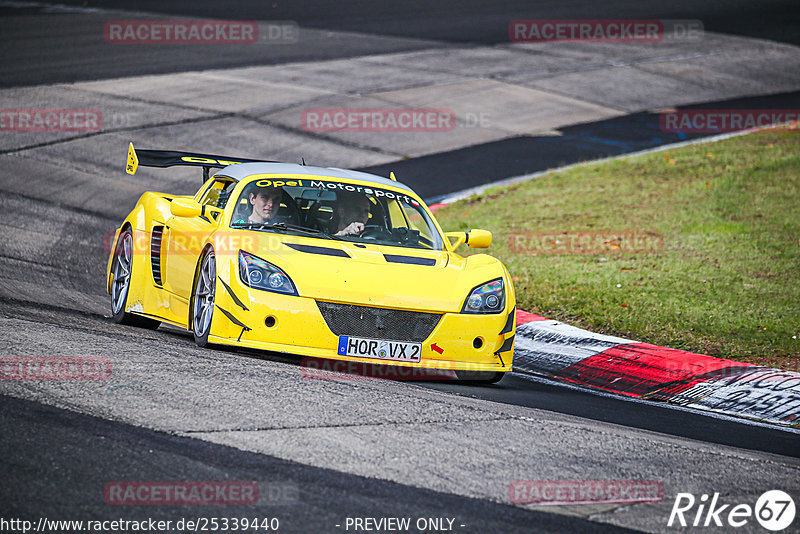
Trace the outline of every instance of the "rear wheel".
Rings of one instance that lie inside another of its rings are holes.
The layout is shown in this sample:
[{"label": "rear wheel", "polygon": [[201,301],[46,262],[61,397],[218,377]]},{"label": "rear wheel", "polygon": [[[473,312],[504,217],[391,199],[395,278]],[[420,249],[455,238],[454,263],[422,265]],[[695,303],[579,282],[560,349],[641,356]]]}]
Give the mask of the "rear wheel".
[{"label": "rear wheel", "polygon": [[212,346],[208,340],[214,309],[216,278],[216,267],[214,250],[210,250],[203,255],[193,296],[192,315],[192,323],[195,343],[203,348]]},{"label": "rear wheel", "polygon": [[115,250],[111,268],[112,278],[111,295],[113,320],[120,324],[155,329],[160,325],[160,321],[140,316],[126,312],[127,299],[132,278],[133,254],[133,240],[131,228],[126,227],[119,236]]},{"label": "rear wheel", "polygon": [[499,382],[504,377],[506,373],[504,372],[480,371],[471,371],[457,370],[455,372],[457,377],[461,382],[477,384],[491,384]]}]

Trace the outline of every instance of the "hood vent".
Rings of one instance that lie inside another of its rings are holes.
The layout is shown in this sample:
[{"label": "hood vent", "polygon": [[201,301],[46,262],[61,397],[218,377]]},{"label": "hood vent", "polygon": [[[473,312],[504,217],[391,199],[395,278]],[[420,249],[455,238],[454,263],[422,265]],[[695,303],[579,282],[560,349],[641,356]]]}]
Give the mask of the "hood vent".
[{"label": "hood vent", "polygon": [[342,257],[351,257],[344,250],[332,248],[290,243],[284,243],[283,244],[295,250],[306,253]]},{"label": "hood vent", "polygon": [[436,264],[436,260],[431,258],[425,258],[409,256],[395,255],[388,254],[384,254],[384,258],[385,258],[387,262],[420,265],[429,266],[433,266]]}]

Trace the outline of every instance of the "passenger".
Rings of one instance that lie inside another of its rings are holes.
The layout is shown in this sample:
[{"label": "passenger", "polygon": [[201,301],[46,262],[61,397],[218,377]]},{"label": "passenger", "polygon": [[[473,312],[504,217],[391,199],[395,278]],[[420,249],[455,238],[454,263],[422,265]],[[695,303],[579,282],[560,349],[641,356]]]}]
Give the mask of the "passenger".
[{"label": "passenger", "polygon": [[332,230],[336,236],[359,235],[364,231],[365,226],[369,219],[371,202],[366,196],[359,194],[340,194],[339,202],[336,207],[335,216],[332,222],[333,226]]}]

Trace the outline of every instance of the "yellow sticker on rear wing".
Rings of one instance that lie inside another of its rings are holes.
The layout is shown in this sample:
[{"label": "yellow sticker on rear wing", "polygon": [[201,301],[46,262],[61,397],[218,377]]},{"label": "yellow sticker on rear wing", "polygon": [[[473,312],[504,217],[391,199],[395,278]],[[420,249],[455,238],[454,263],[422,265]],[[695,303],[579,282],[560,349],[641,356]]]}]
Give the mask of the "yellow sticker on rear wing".
[{"label": "yellow sticker on rear wing", "polygon": [[131,175],[135,175],[138,168],[139,162],[132,142],[130,142],[129,145],[128,155],[126,168],[126,172]]}]

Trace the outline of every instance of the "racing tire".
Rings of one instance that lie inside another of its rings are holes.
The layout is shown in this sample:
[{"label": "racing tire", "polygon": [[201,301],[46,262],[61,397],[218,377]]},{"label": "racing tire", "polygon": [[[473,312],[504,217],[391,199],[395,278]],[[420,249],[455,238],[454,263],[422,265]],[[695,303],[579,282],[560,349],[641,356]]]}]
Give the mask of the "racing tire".
[{"label": "racing tire", "polygon": [[493,384],[498,382],[505,376],[506,372],[478,371],[456,370],[455,372],[458,380],[465,383],[480,384]]},{"label": "racing tire", "polygon": [[208,341],[213,316],[216,286],[216,261],[213,249],[210,249],[203,254],[194,288],[192,300],[192,329],[195,343],[199,348],[216,348],[216,345]]},{"label": "racing tire", "polygon": [[133,235],[130,227],[126,227],[119,235],[112,262],[111,271],[113,275],[111,289],[112,319],[119,324],[150,329],[157,329],[161,321],[126,312],[127,300],[132,277],[133,251]]}]

